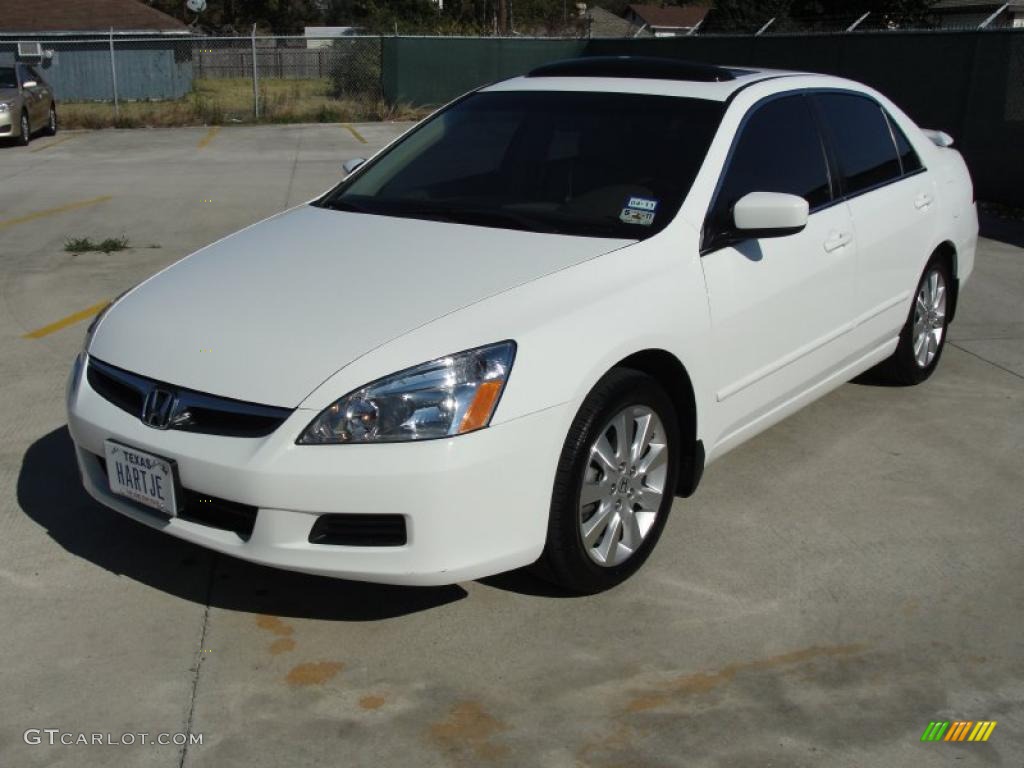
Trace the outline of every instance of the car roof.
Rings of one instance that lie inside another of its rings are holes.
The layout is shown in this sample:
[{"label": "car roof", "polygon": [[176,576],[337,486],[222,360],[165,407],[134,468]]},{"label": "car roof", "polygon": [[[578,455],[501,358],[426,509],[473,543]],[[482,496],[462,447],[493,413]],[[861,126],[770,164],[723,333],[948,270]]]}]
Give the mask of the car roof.
[{"label": "car roof", "polygon": [[765,81],[794,78],[792,87],[808,87],[807,79],[820,80],[822,85],[831,84],[857,87],[855,83],[829,76],[797,71],[750,67],[735,67],[651,57],[615,56],[596,56],[561,61],[539,67],[524,75],[504,80],[481,89],[485,91],[578,91],[632,93],[699,98],[724,102],[747,86]]}]

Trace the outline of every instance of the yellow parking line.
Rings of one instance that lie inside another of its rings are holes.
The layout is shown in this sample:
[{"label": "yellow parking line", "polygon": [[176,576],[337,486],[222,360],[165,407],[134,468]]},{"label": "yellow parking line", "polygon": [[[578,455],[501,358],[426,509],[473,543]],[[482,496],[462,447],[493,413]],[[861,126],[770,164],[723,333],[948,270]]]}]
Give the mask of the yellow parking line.
[{"label": "yellow parking line", "polygon": [[74,138],[74,135],[67,135],[50,142],[47,144],[28,150],[33,153],[42,151]]},{"label": "yellow parking line", "polygon": [[51,209],[47,209],[22,216],[4,220],[0,220],[0,230],[2,230],[20,224],[30,222],[48,216],[86,207],[110,200],[113,196],[107,195],[71,203]]},{"label": "yellow parking line", "polygon": [[221,126],[212,126],[199,142],[197,145],[197,149],[202,149],[206,147],[221,130]]},{"label": "yellow parking line", "polygon": [[88,308],[75,313],[55,322],[25,334],[22,338],[35,339],[41,338],[69,326],[91,317],[97,314],[109,305],[110,301],[103,301]]},{"label": "yellow parking line", "polygon": [[348,130],[360,143],[366,144],[368,142],[366,140],[355,127],[347,123],[342,123],[342,126]]}]

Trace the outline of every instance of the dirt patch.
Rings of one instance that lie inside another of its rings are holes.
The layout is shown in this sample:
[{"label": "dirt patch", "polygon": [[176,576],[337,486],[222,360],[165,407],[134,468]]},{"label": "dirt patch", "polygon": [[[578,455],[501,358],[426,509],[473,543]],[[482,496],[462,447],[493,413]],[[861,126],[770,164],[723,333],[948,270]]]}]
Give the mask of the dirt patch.
[{"label": "dirt patch", "polygon": [[271,655],[277,655],[294,650],[296,644],[295,640],[289,637],[283,637],[271,643],[270,650]]},{"label": "dirt patch", "polygon": [[493,738],[502,732],[507,730],[507,726],[484,709],[480,703],[470,700],[455,703],[445,719],[430,726],[429,731],[430,738],[455,764],[472,764],[480,760],[494,761],[507,755],[509,747],[494,742]]},{"label": "dirt patch", "polygon": [[256,618],[256,623],[260,628],[268,631],[275,635],[283,637],[289,636],[294,633],[294,628],[277,617],[263,615]]},{"label": "dirt patch", "polygon": [[368,695],[359,699],[359,706],[365,710],[376,710],[382,707],[386,703],[386,699],[382,696],[376,695]]},{"label": "dirt patch", "polygon": [[678,696],[705,694],[720,686],[733,680],[737,674],[744,672],[769,670],[778,667],[803,664],[817,659],[848,656],[861,653],[867,647],[861,643],[826,647],[816,646],[760,660],[730,664],[718,671],[681,676],[658,686],[656,690],[636,694],[628,703],[626,709],[630,712],[642,712],[660,707]]},{"label": "dirt patch", "polygon": [[336,676],[344,667],[344,663],[329,661],[302,663],[292,668],[288,673],[286,679],[289,685],[296,686],[302,686],[321,685]]}]

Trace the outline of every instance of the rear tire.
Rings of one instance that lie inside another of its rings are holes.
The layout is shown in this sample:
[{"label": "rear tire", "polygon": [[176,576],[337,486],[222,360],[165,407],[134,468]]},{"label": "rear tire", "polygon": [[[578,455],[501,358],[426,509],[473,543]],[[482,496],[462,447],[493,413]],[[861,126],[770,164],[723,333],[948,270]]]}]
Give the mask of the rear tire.
[{"label": "rear tire", "polygon": [[30,131],[30,125],[27,113],[23,111],[20,120],[20,135],[17,142],[22,146],[28,146],[31,140]]},{"label": "rear tire", "polygon": [[952,278],[947,262],[936,254],[928,263],[916,288],[908,318],[900,334],[898,346],[893,354],[872,371],[887,383],[906,386],[919,384],[929,378],[936,369],[945,346],[949,324]]},{"label": "rear tire", "polygon": [[677,417],[671,400],[653,378],[632,369],[613,369],[589,393],[570,428],[560,458],[553,489],[546,546],[535,568],[539,576],[573,593],[590,594],[609,589],[625,580],[642,566],[659,539],[672,504],[677,478],[681,445]]}]

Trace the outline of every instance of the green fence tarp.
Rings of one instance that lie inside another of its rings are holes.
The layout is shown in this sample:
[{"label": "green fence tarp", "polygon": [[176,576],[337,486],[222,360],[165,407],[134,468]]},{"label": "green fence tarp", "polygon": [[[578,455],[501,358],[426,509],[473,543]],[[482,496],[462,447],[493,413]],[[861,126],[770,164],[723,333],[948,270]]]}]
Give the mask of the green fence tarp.
[{"label": "green fence tarp", "polygon": [[850,34],[738,36],[697,36],[666,38],[554,40],[501,38],[385,38],[383,46],[383,90],[388,101],[424,105],[440,105],[476,87],[524,72],[547,62],[583,55],[639,55],[672,57],[711,63],[799,70],[839,75],[868,84],[887,95],[922,126],[949,132],[971,167],[978,198],[1024,207],[1024,30],[929,32],[882,31]]}]

